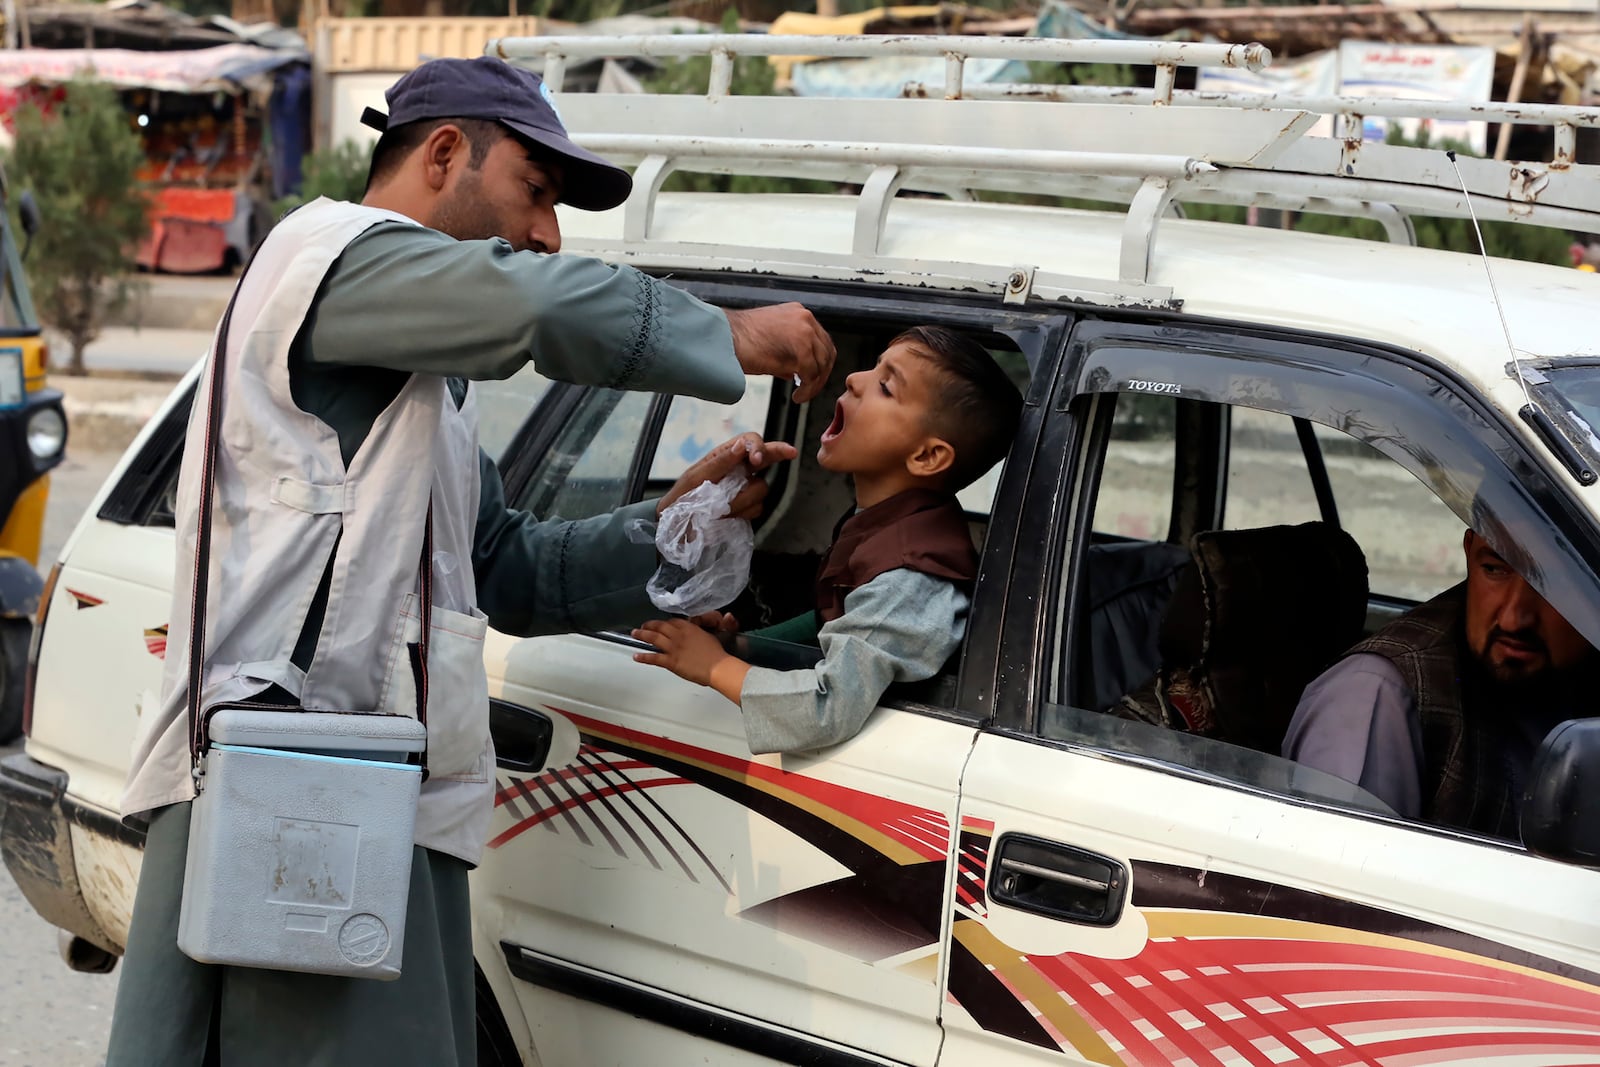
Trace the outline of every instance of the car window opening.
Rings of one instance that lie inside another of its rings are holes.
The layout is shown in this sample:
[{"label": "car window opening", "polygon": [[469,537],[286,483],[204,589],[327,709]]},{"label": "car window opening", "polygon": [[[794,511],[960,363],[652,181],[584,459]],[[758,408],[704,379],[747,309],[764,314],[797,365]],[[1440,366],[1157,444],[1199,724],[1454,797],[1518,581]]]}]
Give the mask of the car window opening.
[{"label": "car window opening", "polygon": [[1171,739],[1125,725],[1098,724],[1062,705],[1049,705],[1041,716],[1040,731],[1058,740],[1098,740],[1266,788],[1375,811],[1389,810],[1357,787],[1278,757],[1286,729],[1304,687],[1356,643],[1406,610],[1456,584],[1463,577],[1461,520],[1409,471],[1367,444],[1335,429],[1270,411],[1139,392],[1118,393],[1100,468],[1076,603],[1079,614],[1072,704],[1111,720],[1166,728]]}]

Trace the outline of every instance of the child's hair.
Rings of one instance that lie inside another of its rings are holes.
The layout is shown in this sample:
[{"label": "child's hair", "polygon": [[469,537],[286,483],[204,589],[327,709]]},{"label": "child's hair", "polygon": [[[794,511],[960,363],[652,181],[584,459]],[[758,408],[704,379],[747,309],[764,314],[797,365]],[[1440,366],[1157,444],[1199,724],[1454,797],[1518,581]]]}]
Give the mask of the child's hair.
[{"label": "child's hair", "polygon": [[909,328],[894,338],[891,344],[910,344],[934,366],[940,387],[927,413],[929,430],[950,443],[956,454],[944,487],[953,493],[967,486],[1005,457],[1016,431],[1023,402],[1017,387],[984,348],[971,338],[941,326],[928,325]]}]

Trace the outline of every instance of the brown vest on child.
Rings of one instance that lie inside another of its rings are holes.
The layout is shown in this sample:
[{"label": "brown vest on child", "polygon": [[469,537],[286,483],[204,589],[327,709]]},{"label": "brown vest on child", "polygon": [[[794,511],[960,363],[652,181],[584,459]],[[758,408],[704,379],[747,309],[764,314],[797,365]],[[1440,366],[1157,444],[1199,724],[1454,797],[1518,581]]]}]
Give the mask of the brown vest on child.
[{"label": "brown vest on child", "polygon": [[833,544],[823,559],[816,584],[817,611],[822,623],[834,621],[844,613],[844,601],[850,592],[889,570],[905,568],[948,580],[970,592],[978,571],[978,558],[963,509],[952,495],[931,490],[911,489],[844,517],[836,528]]}]

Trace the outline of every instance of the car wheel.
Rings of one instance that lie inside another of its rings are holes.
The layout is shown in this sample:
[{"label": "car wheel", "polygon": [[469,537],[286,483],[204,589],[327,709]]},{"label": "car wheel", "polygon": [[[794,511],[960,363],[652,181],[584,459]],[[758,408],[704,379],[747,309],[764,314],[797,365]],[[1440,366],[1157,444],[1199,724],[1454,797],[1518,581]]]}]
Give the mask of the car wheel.
[{"label": "car wheel", "polygon": [[0,744],[6,744],[18,737],[22,729],[22,710],[28,649],[32,626],[24,620],[0,622]]},{"label": "car wheel", "polygon": [[523,1060],[509,1029],[498,1007],[493,991],[481,969],[475,967],[477,1067],[522,1067]]}]

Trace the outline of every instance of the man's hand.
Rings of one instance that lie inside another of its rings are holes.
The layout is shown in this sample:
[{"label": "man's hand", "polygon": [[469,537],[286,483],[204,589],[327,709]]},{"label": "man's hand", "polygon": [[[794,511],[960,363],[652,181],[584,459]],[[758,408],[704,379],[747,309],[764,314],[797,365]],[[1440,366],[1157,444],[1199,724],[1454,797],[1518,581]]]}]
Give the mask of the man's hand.
[{"label": "man's hand", "polygon": [[725,660],[732,659],[717,637],[685,618],[647,622],[631,633],[634,638],[656,646],[656,653],[634,653],[634,661],[663,667],[687,681],[706,686],[711,686],[713,670]]},{"label": "man's hand", "polygon": [[787,303],[744,310],[724,310],[732,331],[734,351],[745,373],[770,375],[790,382],[798,375],[799,383],[792,398],[798,403],[810,400],[820,392],[830,376],[836,356],[835,346],[828,334],[806,308],[798,303]]},{"label": "man's hand", "polygon": [[[687,492],[706,482],[717,482],[743,463],[753,475],[776,463],[794,459],[798,453],[794,446],[782,441],[765,442],[759,433],[750,432],[738,436],[712,450],[685,471],[657,504],[657,515]],[[730,517],[752,520],[760,515],[768,489],[767,482],[753,476],[732,502],[729,513]]]},{"label": "man's hand", "polygon": [[723,636],[738,634],[741,626],[735,616],[730,613],[715,611],[709,611],[693,617],[690,620],[703,629],[716,635]]}]

